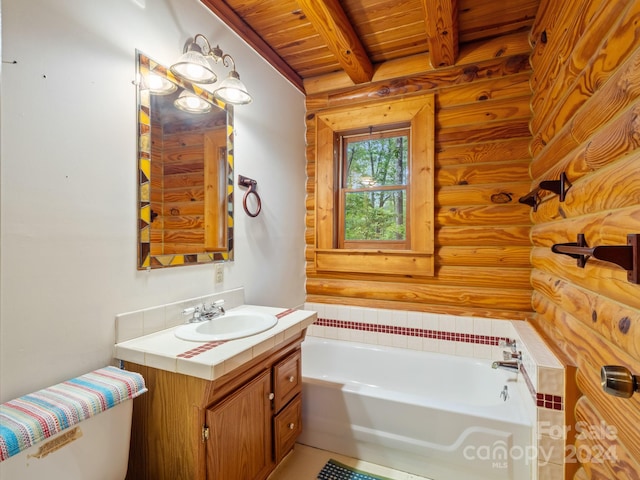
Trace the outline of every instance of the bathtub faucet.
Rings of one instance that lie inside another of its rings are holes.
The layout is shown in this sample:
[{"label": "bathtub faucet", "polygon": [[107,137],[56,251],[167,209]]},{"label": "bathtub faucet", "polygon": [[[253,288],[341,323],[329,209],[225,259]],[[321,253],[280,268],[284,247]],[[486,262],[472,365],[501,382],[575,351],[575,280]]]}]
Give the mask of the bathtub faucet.
[{"label": "bathtub faucet", "polygon": [[503,351],[503,360],[511,360],[513,359],[518,360],[522,360],[522,354],[523,353],[519,352],[514,353],[509,351]]},{"label": "bathtub faucet", "polygon": [[510,348],[510,351],[503,351],[503,360],[507,361],[509,360],[513,360],[522,361],[522,352],[518,351],[517,347],[516,340],[511,341],[502,339],[499,343],[499,347],[506,347]]},{"label": "bathtub faucet", "polygon": [[515,373],[519,372],[520,361],[518,360],[514,360],[516,361],[494,361],[492,364],[492,368],[495,369],[503,369],[509,371],[515,372]]},{"label": "bathtub faucet", "polygon": [[505,347],[510,348],[512,353],[514,354],[518,353],[517,347],[516,340],[501,339],[499,343],[498,347]]}]

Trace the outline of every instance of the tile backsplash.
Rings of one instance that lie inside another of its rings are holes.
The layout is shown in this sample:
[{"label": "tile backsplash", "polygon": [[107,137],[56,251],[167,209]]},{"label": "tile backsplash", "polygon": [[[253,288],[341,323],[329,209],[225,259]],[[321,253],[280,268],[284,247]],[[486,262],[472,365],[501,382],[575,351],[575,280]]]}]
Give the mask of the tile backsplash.
[{"label": "tile backsplash", "polygon": [[185,323],[188,318],[183,313],[183,309],[220,300],[225,300],[225,309],[235,308],[244,304],[244,288],[238,288],[217,293],[189,299],[116,315],[115,326],[116,343],[122,342],[153,333]]}]

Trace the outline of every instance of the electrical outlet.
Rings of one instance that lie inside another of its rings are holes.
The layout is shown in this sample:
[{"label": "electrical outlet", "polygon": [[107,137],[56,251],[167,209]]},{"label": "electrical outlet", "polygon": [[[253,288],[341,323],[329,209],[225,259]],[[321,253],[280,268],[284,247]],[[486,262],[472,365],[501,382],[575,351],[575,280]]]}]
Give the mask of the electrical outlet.
[{"label": "electrical outlet", "polygon": [[223,283],[224,279],[224,268],[223,264],[219,263],[218,262],[215,266],[215,284],[219,284]]}]

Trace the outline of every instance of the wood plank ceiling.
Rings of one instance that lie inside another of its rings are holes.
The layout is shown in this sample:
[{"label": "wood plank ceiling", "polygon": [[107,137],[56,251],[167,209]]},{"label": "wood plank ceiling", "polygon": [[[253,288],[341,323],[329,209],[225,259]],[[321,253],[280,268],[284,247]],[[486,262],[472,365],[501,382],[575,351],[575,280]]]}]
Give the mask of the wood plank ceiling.
[{"label": "wood plank ceiling", "polygon": [[344,71],[355,85],[371,81],[378,67],[386,62],[397,61],[401,72],[403,61],[415,61],[418,56],[424,63],[425,70],[455,65],[460,45],[486,41],[492,38],[531,28],[538,8],[539,0],[258,0],[200,0],[292,83],[304,93],[306,83],[326,75]]}]

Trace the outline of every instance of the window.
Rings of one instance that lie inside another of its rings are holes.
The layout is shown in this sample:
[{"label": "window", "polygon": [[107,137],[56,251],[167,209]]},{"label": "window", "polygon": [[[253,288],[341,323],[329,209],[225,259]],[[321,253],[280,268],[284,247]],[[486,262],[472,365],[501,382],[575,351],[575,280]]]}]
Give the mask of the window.
[{"label": "window", "polygon": [[[351,106],[328,110],[316,115],[315,249],[313,253],[316,271],[369,273],[380,275],[434,276],[434,239],[433,224],[434,212],[433,175],[434,153],[434,98],[431,94],[404,99],[384,100],[355,108]],[[376,156],[381,160],[372,163],[371,159]]]},{"label": "window", "polygon": [[383,130],[379,132],[355,133],[346,133],[338,136],[340,147],[340,170],[341,174],[339,200],[339,231],[338,243],[340,248],[378,248],[409,249],[407,222],[409,177],[409,141],[410,129],[406,127],[399,129]]}]

